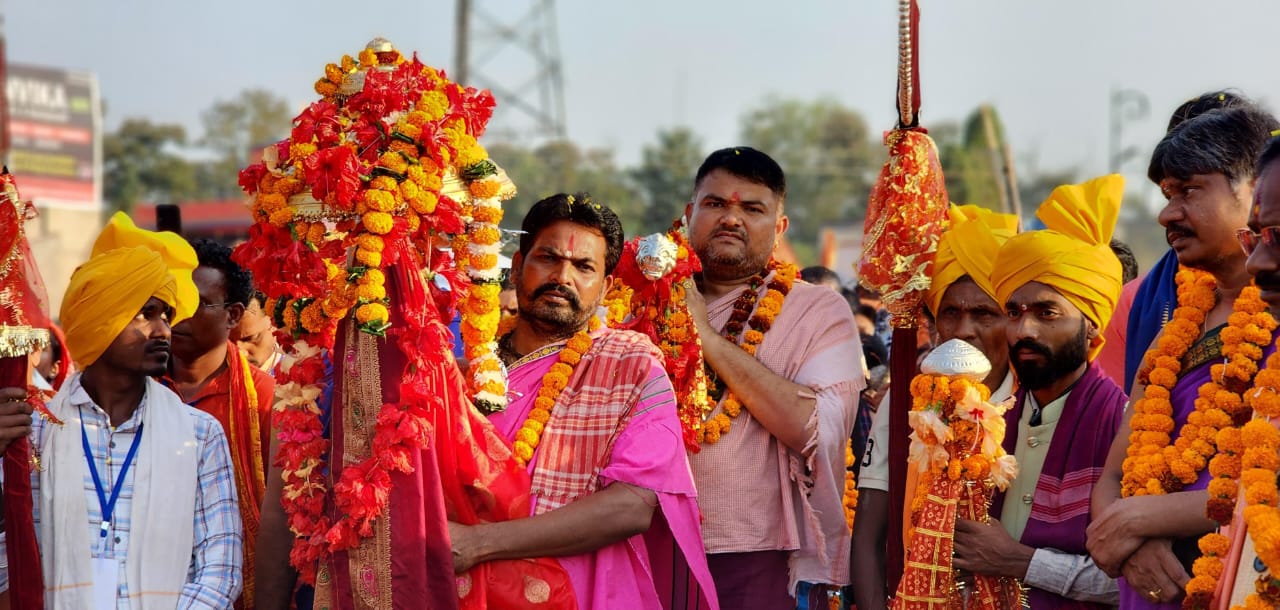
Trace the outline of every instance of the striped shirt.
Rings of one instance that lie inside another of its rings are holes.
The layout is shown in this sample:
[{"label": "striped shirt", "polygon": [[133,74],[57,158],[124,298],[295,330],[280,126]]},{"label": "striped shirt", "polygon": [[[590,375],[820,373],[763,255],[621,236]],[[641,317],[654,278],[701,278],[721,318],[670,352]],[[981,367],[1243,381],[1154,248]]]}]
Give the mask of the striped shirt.
[{"label": "striped shirt", "polygon": [[[197,467],[198,478],[193,526],[193,551],[186,584],[179,599],[177,609],[222,609],[231,607],[241,588],[243,534],[226,437],[219,423],[210,415],[191,408],[189,412],[194,421],[194,436],[200,449]],[[90,447],[106,495],[110,495],[140,424],[146,420],[146,400],[123,425],[113,429],[107,414],[95,404],[75,377],[69,400],[83,418]],[[85,469],[84,482],[93,557],[119,558],[119,589],[117,593],[117,610],[130,610],[129,593],[125,563],[130,541],[133,488],[135,466],[129,469],[114,510],[107,538],[97,537],[102,519],[98,495],[89,469]],[[53,423],[38,415],[33,421],[32,440],[34,449],[43,446],[44,433]],[[41,518],[39,510],[40,476],[33,471],[34,520],[38,532]]]}]

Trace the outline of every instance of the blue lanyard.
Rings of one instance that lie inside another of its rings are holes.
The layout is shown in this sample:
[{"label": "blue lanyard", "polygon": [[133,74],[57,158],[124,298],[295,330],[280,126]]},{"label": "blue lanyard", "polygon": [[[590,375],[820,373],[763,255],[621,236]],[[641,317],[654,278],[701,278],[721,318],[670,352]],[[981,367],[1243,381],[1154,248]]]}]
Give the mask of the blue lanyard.
[{"label": "blue lanyard", "polygon": [[96,468],[95,461],[85,429],[83,417],[81,417],[82,442],[84,451],[99,500],[102,519],[100,529],[100,537],[105,538],[111,526],[113,511],[124,483],[126,476],[137,451],[143,430],[143,424],[139,425],[118,477],[112,489],[110,499],[106,497],[100,477]]}]

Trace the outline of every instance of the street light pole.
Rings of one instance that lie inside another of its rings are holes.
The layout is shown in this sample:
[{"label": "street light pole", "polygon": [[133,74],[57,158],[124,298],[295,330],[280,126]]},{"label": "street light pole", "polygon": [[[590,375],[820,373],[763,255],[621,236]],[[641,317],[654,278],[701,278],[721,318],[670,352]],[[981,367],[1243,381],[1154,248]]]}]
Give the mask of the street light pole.
[{"label": "street light pole", "polygon": [[1113,87],[1110,93],[1109,109],[1110,121],[1110,132],[1108,158],[1108,168],[1110,173],[1118,173],[1125,161],[1136,155],[1138,151],[1134,146],[1122,148],[1122,135],[1124,122],[1140,120],[1148,116],[1150,108],[1149,101],[1146,95],[1140,91],[1129,89],[1117,89]]}]

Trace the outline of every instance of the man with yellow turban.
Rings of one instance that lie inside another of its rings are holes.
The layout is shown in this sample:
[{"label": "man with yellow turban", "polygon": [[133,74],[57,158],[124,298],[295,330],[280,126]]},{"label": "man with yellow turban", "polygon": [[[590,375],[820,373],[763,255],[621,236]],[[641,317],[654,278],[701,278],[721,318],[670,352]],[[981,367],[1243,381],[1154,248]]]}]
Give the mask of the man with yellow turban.
[{"label": "man with yellow turban", "polygon": [[139,230],[122,214],[117,214],[97,239],[90,260],[74,271],[60,311],[69,350],[82,371],[69,378],[43,414],[32,422],[30,439],[40,465],[32,475],[34,518],[39,538],[48,609],[118,609],[229,608],[241,589],[242,531],[226,439],[216,419],[189,407],[151,377],[164,374],[169,360],[170,324],[190,316],[198,302],[192,278],[196,255],[179,235]]},{"label": "man with yellow turban", "polygon": [[1122,281],[1121,265],[1109,246],[1123,192],[1123,177],[1111,174],[1079,185],[1059,186],[1036,212],[1047,228],[1013,236],[1000,248],[993,265],[991,285],[1007,316],[1006,337],[1009,363],[1020,386],[1013,406],[1006,414],[1005,452],[1016,457],[1020,472],[1006,492],[992,503],[991,514],[1000,516],[986,524],[959,519],[956,526],[954,567],[974,573],[1018,578],[1027,587],[1030,608],[1045,609],[1112,607],[1118,600],[1117,583],[1093,563],[1086,548],[1086,530],[1090,521],[1089,497],[1098,479],[1128,398],[1092,361],[1103,343],[1101,337],[1119,297]]},{"label": "man with yellow turban", "polygon": [[[1013,380],[1009,372],[1003,307],[997,303],[990,277],[995,258],[1002,244],[1017,232],[1017,218],[1011,215],[998,214],[974,205],[952,206],[950,213],[951,226],[939,241],[931,286],[926,296],[926,304],[935,317],[935,325],[941,342],[956,338],[966,341],[986,354],[993,367],[984,382],[992,392],[992,402],[1000,402],[1012,396]],[[889,429],[887,393],[877,410],[858,481],[859,497],[853,536],[853,557],[860,558],[852,563],[851,578],[858,609],[886,609],[885,547],[887,535],[889,465],[887,453]],[[908,517],[911,504],[909,499],[905,504]],[[915,488],[907,484],[908,494]]]}]

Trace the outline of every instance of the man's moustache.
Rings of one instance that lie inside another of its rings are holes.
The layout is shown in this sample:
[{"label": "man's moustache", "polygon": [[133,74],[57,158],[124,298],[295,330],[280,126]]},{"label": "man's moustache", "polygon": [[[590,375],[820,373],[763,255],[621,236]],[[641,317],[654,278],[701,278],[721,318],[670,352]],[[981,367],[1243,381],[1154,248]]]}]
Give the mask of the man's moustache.
[{"label": "man's moustache", "polygon": [[1010,354],[1015,353],[1021,350],[1026,350],[1034,352],[1047,358],[1052,358],[1052,350],[1044,345],[1028,339],[1024,339],[1015,343],[1010,349]]},{"label": "man's moustache", "polygon": [[535,299],[545,294],[554,293],[568,300],[572,306],[576,308],[580,307],[580,302],[577,296],[570,290],[560,285],[552,284],[547,284],[536,289],[532,295],[532,298]]}]

